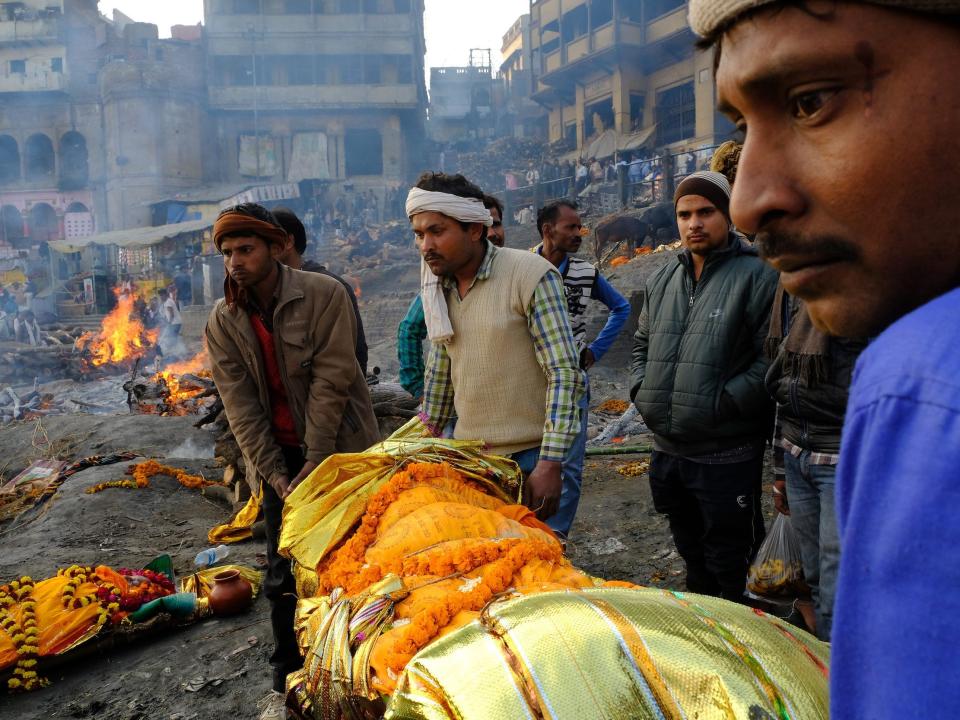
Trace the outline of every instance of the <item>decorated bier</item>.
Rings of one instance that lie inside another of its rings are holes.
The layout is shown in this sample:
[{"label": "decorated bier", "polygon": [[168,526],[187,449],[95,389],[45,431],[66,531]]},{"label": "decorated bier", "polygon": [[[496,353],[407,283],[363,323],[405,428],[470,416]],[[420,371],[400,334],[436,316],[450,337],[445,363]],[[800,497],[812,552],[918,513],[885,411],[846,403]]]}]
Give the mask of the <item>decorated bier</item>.
[{"label": "decorated bier", "polygon": [[300,597],[296,628],[305,659],[304,669],[288,677],[288,707],[302,718],[516,718],[827,718],[827,645],[774,617],[718,599],[597,580],[572,567],[551,531],[518,503],[519,472],[510,460],[483,455],[478,444],[410,437],[413,424],[365,454],[331,456],[287,501],[280,549],[292,558]]}]

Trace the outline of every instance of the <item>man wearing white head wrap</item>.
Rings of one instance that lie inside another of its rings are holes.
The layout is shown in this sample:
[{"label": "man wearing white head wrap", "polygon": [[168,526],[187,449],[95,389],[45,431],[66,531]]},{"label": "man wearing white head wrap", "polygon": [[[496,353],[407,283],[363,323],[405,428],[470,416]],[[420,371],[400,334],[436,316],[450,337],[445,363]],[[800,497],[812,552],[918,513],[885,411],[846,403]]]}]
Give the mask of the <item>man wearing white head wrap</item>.
[{"label": "man wearing white head wrap", "polygon": [[430,329],[432,341],[426,366],[422,419],[437,435],[456,416],[455,438],[485,441],[493,453],[513,457],[525,473],[524,502],[544,520],[556,513],[562,488],[561,467],[580,430],[578,403],[585,387],[566,310],[562,279],[550,263],[531,253],[496,247],[487,240],[487,228],[493,223],[489,212],[483,206],[483,193],[462,176],[425,173],[408,197],[407,208],[424,263],[438,280],[436,286],[424,288],[424,312],[429,315],[428,304],[434,304],[440,317],[445,313],[450,326],[440,331]]},{"label": "man wearing white head wrap", "polygon": [[865,0],[861,2],[771,2],[767,0],[692,0],[689,12],[694,29],[716,43],[719,108],[746,133],[731,202],[731,215],[738,228],[756,235],[761,255],[780,272],[784,289],[802,300],[816,328],[836,336],[876,336],[857,361],[843,429],[835,493],[841,553],[832,629],[831,716],[845,720],[950,716],[960,701],[956,648],[960,641],[960,558],[951,550],[960,544],[960,525],[950,511],[960,498],[957,481],[960,464],[960,355],[960,231],[960,175],[955,167],[960,151],[960,0]]}]

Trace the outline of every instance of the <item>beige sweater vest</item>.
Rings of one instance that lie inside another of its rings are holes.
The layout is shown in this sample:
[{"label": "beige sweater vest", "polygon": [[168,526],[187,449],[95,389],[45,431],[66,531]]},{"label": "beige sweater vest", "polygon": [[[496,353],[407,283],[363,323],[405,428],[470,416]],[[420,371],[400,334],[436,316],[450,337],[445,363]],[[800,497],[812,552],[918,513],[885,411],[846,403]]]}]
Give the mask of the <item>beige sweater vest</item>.
[{"label": "beige sweater vest", "polygon": [[533,340],[527,326],[527,312],[537,286],[544,275],[554,269],[550,263],[536,254],[510,249],[497,249],[489,278],[477,281],[462,301],[455,288],[447,291],[447,304],[455,338],[448,346],[457,417],[454,438],[484,441],[494,454],[504,455],[539,446],[542,441],[545,418],[547,379],[536,357]]}]

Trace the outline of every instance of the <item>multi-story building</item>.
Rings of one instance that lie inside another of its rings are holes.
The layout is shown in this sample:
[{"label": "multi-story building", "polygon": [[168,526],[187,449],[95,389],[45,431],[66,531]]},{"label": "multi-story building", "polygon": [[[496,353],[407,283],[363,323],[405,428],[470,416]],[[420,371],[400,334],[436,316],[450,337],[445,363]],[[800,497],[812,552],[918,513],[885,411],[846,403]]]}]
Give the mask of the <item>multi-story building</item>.
[{"label": "multi-story building", "polygon": [[536,76],[533,98],[549,111],[549,140],[584,154],[593,139],[613,129],[617,149],[634,149],[647,145],[677,147],[710,145],[724,137],[731,128],[715,111],[715,92],[712,69],[713,50],[696,50],[695,39],[687,24],[687,3],[680,0],[533,0],[530,21],[533,66]]},{"label": "multi-story building", "polygon": [[466,66],[431,67],[429,133],[432,140],[444,143],[471,138],[475,139],[491,137],[494,133],[496,118],[494,111],[494,89],[489,50],[471,50],[471,63]]},{"label": "multi-story building", "polygon": [[217,179],[228,184],[248,180],[276,185],[318,180],[311,192],[371,189],[375,191],[403,181],[414,169],[424,131],[426,96],[424,69],[423,0],[204,0],[207,49],[207,88],[210,112],[216,123]]},{"label": "multi-story building", "polygon": [[34,0],[0,4],[0,243],[10,247],[89,236],[96,231],[148,225],[151,211],[144,202],[203,180],[200,142],[205,100],[202,78],[203,48],[201,41],[159,40],[156,26],[125,21],[111,23],[99,14],[96,0]]},{"label": "multi-story building", "polygon": [[524,14],[517,19],[503,37],[501,51],[502,59],[498,77],[501,83],[502,99],[502,108],[500,114],[500,134],[546,139],[548,135],[548,118],[543,109],[531,99],[534,88],[533,58],[530,28],[530,14]]}]

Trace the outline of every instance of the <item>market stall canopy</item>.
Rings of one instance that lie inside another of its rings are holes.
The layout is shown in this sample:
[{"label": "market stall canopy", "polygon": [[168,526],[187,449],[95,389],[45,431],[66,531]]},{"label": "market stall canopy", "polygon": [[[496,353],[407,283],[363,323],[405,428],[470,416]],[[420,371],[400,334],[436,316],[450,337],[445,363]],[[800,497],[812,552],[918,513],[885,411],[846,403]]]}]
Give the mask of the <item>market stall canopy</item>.
[{"label": "market stall canopy", "polygon": [[621,151],[626,151],[637,150],[647,145],[653,137],[657,127],[655,123],[649,127],[627,136],[621,136],[618,148]]},{"label": "market stall canopy", "polygon": [[656,124],[629,135],[622,135],[611,129],[605,130],[588,144],[580,157],[602,159],[613,155],[617,152],[636,150],[648,145],[655,135]]},{"label": "market stall canopy", "polygon": [[196,220],[187,222],[157,226],[114,231],[89,236],[81,238],[73,238],[66,240],[50,241],[49,246],[59,252],[67,253],[76,252],[91,244],[104,245],[113,245],[125,248],[145,247],[157,244],[180,235],[199,231],[212,227],[213,222],[209,220]]}]

